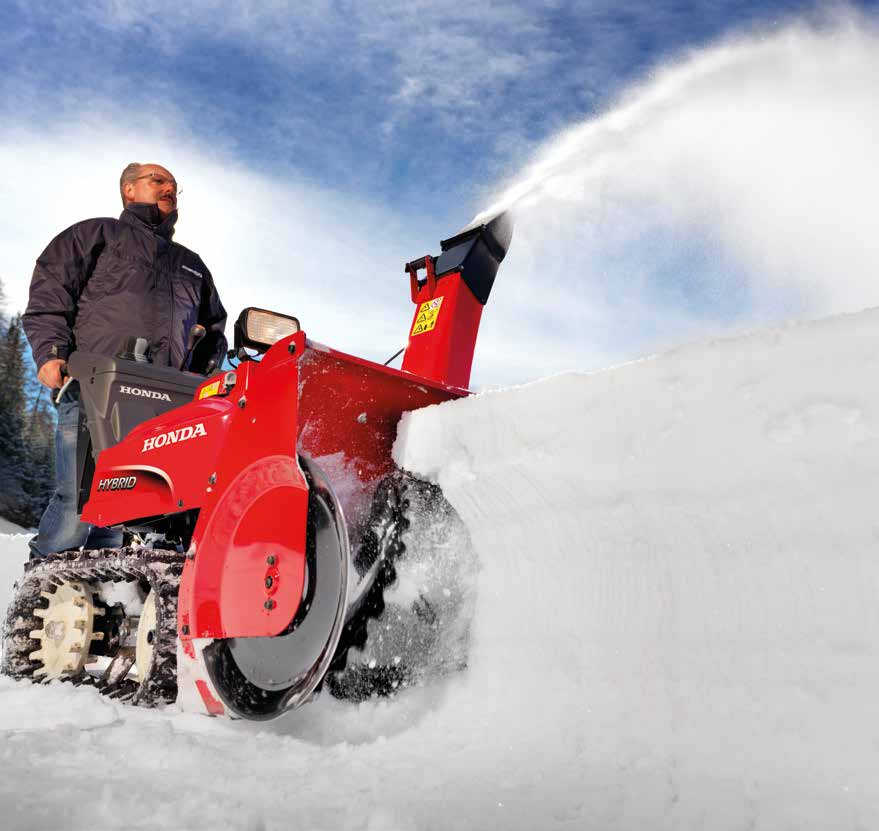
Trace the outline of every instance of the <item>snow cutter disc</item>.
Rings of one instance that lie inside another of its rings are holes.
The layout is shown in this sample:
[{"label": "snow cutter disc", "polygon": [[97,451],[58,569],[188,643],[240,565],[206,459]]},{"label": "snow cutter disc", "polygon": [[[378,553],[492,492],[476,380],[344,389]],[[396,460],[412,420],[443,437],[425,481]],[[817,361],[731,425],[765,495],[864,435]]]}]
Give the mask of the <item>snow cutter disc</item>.
[{"label": "snow cutter disc", "polygon": [[278,636],[218,640],[205,649],[205,660],[216,690],[231,710],[249,719],[271,719],[306,702],[325,675],[337,647],[346,615],[349,565],[349,545],[346,526],[339,502],[323,472],[314,462],[303,457],[300,461],[310,483],[306,579],[302,603],[291,624]]}]

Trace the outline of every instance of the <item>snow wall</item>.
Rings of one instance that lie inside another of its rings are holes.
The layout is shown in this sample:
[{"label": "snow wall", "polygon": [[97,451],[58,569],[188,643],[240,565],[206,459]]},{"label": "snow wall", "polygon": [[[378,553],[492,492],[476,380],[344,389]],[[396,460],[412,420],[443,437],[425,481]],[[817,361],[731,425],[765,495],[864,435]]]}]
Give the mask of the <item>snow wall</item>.
[{"label": "snow wall", "polygon": [[[270,725],[215,720],[174,711],[139,711],[68,685],[41,687],[0,679],[0,803],[10,827],[485,829],[847,829],[879,827],[879,513],[874,506],[879,482],[879,310],[739,338],[702,344],[598,373],[564,375],[427,409],[404,417],[394,455],[402,466],[439,482],[469,529],[480,562],[468,669],[446,681],[359,706],[322,698]],[[4,537],[0,597],[4,602],[25,551],[25,537]],[[36,780],[43,784],[39,800],[27,799]]]},{"label": "snow wall", "polygon": [[537,798],[547,813],[530,827],[729,828],[879,827],[879,378],[879,313],[871,311],[751,336],[696,345],[594,374],[565,375],[410,414],[403,423],[395,454],[400,465],[437,481],[470,530],[482,567],[468,683],[471,697],[448,708],[477,723],[492,782],[521,782],[522,790],[506,801],[513,819]]}]

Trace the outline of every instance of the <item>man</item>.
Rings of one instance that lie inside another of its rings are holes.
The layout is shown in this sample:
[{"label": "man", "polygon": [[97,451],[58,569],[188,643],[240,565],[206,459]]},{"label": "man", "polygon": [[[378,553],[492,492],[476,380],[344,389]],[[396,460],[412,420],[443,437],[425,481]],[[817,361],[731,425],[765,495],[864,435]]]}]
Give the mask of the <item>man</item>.
[{"label": "man", "polygon": [[[66,359],[75,349],[116,356],[126,336],[145,337],[150,343],[150,359],[157,365],[203,371],[213,359],[219,366],[227,344],[223,332],[227,317],[209,271],[198,255],[172,240],[177,213],[178,186],[174,176],[161,165],[131,163],[121,173],[120,190],[124,209],[119,219],[99,218],[79,222],[57,236],[37,260],[23,323],[37,365],[39,381],[54,391],[62,386]],[[77,517],[76,443],[79,426],[79,389],[75,382],[66,388],[58,407],[58,427],[56,435],[56,489],[40,521],[39,531],[30,544],[33,557],[86,545],[92,547],[119,545],[120,534],[81,523]],[[189,360],[185,359],[189,331],[198,322],[208,331]]]}]

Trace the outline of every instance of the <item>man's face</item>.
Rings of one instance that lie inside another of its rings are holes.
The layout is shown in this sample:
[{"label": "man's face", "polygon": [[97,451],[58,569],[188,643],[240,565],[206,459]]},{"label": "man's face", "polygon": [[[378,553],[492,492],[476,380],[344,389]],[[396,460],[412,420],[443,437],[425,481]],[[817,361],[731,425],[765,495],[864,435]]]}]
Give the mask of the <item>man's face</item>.
[{"label": "man's face", "polygon": [[169,171],[159,165],[151,164],[144,164],[141,169],[135,182],[124,184],[124,191],[126,198],[129,202],[137,202],[157,205],[160,213],[163,218],[177,208],[177,184],[175,179]]}]

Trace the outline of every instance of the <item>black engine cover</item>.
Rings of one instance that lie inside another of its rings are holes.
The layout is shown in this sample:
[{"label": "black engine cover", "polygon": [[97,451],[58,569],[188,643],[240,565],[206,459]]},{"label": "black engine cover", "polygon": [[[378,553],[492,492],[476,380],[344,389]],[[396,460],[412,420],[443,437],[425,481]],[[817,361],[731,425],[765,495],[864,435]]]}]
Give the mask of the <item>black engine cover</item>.
[{"label": "black engine cover", "polygon": [[85,421],[80,432],[77,454],[77,460],[80,486],[78,507],[80,511],[90,491],[94,462],[101,451],[118,443],[137,425],[191,401],[195,390],[206,380],[203,376],[142,362],[77,351],[68,359],[68,370],[71,376],[79,382],[82,417]]}]

